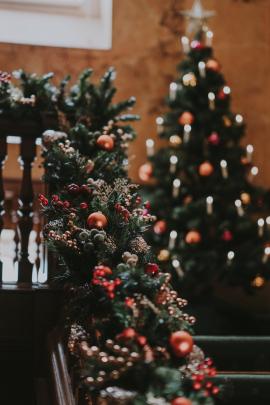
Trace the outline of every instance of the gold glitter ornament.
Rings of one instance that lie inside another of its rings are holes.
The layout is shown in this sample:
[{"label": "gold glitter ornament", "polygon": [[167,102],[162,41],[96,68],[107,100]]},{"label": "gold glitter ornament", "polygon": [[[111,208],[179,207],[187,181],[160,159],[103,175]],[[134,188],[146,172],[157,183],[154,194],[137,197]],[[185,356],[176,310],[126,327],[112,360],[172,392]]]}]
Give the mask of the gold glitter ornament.
[{"label": "gold glitter ornament", "polygon": [[251,283],[251,286],[256,288],[260,288],[264,286],[265,284],[265,278],[261,276],[259,276],[259,275],[255,277]]},{"label": "gold glitter ornament", "polygon": [[223,116],[223,122],[225,126],[226,127],[230,127],[232,126],[232,122],[230,118],[226,116]]},{"label": "gold glitter ornament", "polygon": [[185,74],[182,79],[185,86],[189,86],[194,87],[196,86],[197,82],[196,76],[191,72],[186,74]]},{"label": "gold glitter ornament", "polygon": [[251,199],[250,194],[248,193],[244,193],[246,192],[240,194],[242,195],[240,196],[242,203],[246,205],[250,203]]},{"label": "gold glitter ornament", "polygon": [[160,250],[160,251],[158,255],[158,260],[161,261],[165,261],[169,260],[170,254],[170,253],[167,249],[164,249]]},{"label": "gold glitter ornament", "polygon": [[176,148],[177,147],[181,145],[182,141],[182,140],[179,135],[172,135],[171,137],[170,135],[169,141],[171,146]]}]

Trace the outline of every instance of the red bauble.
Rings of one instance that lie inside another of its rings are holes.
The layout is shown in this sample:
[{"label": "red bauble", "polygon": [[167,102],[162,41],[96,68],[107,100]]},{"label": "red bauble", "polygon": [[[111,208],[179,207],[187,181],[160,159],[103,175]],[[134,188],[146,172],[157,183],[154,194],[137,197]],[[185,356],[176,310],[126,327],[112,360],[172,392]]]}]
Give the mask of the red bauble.
[{"label": "red bauble", "polygon": [[150,275],[156,275],[158,273],[159,269],[158,265],[155,263],[148,263],[145,268],[145,272]]},{"label": "red bauble", "polygon": [[176,398],[171,401],[171,405],[192,405],[192,402],[188,399],[184,397],[180,397]]},{"label": "red bauble", "polygon": [[204,177],[210,176],[213,173],[214,169],[214,168],[210,162],[205,162],[200,165],[198,171],[199,169],[199,174]]},{"label": "red bauble", "polygon": [[107,226],[108,222],[107,218],[106,217],[102,212],[98,211],[99,212],[95,212],[89,215],[87,219],[87,224],[89,228],[103,228]]},{"label": "red bauble", "polygon": [[233,235],[231,231],[229,230],[224,230],[223,234],[222,234],[221,238],[223,241],[228,242],[232,240],[233,239]]},{"label": "red bauble", "polygon": [[220,69],[220,65],[217,61],[213,59],[209,59],[206,63],[206,68],[210,70],[212,70],[216,72],[218,72]]},{"label": "red bauble", "polygon": [[185,111],[179,116],[178,120],[179,124],[184,126],[185,125],[191,125],[194,121],[194,116],[191,112],[187,111]]},{"label": "red bauble", "polygon": [[102,135],[98,137],[97,141],[97,145],[101,148],[108,151],[112,150],[114,146],[114,141],[112,137],[108,135]]},{"label": "red bauble", "polygon": [[177,357],[184,357],[191,353],[191,352],[193,348],[193,340],[192,336],[188,333],[184,331],[178,331],[173,333],[172,333],[170,337],[170,344],[172,349],[174,353]]},{"label": "red bauble", "polygon": [[196,40],[193,40],[191,43],[191,48],[197,50],[199,50],[203,48],[203,47],[202,43]]},{"label": "red bauble", "polygon": [[215,146],[219,145],[220,141],[220,137],[218,133],[217,132],[213,132],[209,135],[208,139],[208,143],[214,146]]},{"label": "red bauble", "polygon": [[153,169],[151,164],[150,163],[146,163],[141,166],[140,165],[139,172],[139,176],[142,181],[147,182],[151,177],[153,173]]},{"label": "red bauble", "polygon": [[83,209],[87,209],[88,208],[88,204],[86,202],[82,202],[81,204],[80,202],[80,208]]},{"label": "red bauble", "polygon": [[155,223],[153,228],[155,233],[158,235],[159,235],[163,234],[166,230],[167,228],[167,224],[165,220],[160,220]]},{"label": "red bauble", "polygon": [[200,243],[201,239],[201,234],[197,231],[189,231],[186,235],[185,240],[187,244],[195,244]]},{"label": "red bauble", "polygon": [[229,95],[225,93],[223,89],[222,89],[218,92],[217,97],[217,99],[221,100],[225,100],[228,96]]}]

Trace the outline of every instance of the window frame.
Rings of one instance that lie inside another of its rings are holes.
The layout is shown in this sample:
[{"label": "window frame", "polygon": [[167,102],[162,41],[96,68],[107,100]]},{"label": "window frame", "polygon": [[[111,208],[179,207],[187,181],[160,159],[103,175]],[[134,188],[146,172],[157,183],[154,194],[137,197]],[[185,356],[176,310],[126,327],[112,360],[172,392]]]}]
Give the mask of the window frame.
[{"label": "window frame", "polygon": [[0,42],[35,45],[42,46],[63,47],[89,49],[110,49],[112,45],[112,4],[113,0],[0,0]]}]

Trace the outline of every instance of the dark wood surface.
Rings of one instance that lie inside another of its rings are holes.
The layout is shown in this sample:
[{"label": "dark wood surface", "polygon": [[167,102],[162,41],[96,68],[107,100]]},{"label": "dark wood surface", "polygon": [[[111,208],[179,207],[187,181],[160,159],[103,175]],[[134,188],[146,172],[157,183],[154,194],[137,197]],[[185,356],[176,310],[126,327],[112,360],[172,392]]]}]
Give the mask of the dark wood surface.
[{"label": "dark wood surface", "polygon": [[42,379],[47,378],[47,358],[46,341],[49,331],[53,329],[58,322],[59,313],[61,306],[62,298],[61,291],[55,290],[48,286],[36,288],[25,285],[5,285],[0,288],[0,379],[0,387],[5,401],[2,405],[14,405],[19,403],[25,405],[29,405],[36,404],[35,393],[35,383],[37,379]]}]

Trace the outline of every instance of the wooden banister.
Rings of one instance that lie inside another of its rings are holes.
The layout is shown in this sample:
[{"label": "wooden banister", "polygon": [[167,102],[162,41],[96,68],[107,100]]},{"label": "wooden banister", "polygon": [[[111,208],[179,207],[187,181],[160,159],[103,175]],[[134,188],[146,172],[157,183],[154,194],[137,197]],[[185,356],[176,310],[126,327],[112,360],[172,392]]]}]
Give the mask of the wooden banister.
[{"label": "wooden banister", "polygon": [[[44,114],[38,121],[20,119],[9,120],[0,116],[0,235],[5,226],[5,192],[4,185],[6,180],[4,177],[3,166],[7,156],[7,136],[15,136],[20,139],[20,152],[19,161],[21,165],[22,171],[21,185],[19,193],[17,196],[18,201],[17,220],[13,219],[13,223],[17,222],[14,239],[15,243],[14,256],[14,268],[18,269],[18,277],[17,282],[29,285],[32,285],[32,279],[33,267],[36,273],[37,266],[29,260],[29,242],[31,231],[40,232],[40,221],[33,222],[34,204],[37,195],[34,190],[32,176],[32,166],[35,160],[37,151],[36,144],[37,140],[46,129],[57,129],[58,124],[56,117]],[[50,263],[49,269],[47,264],[45,265],[43,259],[42,264],[45,269],[38,269],[41,271],[48,269],[55,275],[55,270],[51,267],[56,265],[54,262]],[[3,281],[2,272],[3,267],[1,257],[0,258],[0,283]],[[35,239],[36,243],[40,244],[39,234]],[[39,281],[35,274],[33,280],[35,284]],[[38,256],[41,253],[39,247],[36,250]],[[48,273],[48,280],[51,278]],[[17,256],[15,250],[18,249]],[[46,277],[42,277],[43,282]]]}]

